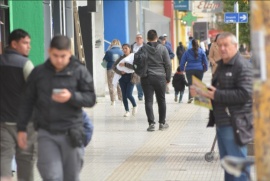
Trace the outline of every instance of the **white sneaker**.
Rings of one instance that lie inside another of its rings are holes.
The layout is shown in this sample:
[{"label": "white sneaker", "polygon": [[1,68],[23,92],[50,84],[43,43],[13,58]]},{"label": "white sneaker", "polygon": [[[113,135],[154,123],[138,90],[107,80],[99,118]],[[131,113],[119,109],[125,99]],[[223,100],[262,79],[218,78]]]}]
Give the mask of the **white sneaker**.
[{"label": "white sneaker", "polygon": [[130,115],[131,114],[127,111],[124,115],[124,117],[129,117]]},{"label": "white sneaker", "polygon": [[115,101],[112,101],[111,104],[113,106],[115,106]]},{"label": "white sneaker", "polygon": [[132,115],[135,116],[137,113],[137,108],[138,106],[134,107],[133,107],[132,111]]}]

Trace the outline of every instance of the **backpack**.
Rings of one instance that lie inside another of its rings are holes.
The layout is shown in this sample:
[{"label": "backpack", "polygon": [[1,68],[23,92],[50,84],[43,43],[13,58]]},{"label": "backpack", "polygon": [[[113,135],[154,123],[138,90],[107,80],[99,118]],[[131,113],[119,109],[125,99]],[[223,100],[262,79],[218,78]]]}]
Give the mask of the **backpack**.
[{"label": "backpack", "polygon": [[148,64],[148,60],[147,62],[148,57],[147,52],[144,46],[140,48],[139,51],[134,54],[133,68],[136,74],[141,77],[145,77],[147,76]]}]

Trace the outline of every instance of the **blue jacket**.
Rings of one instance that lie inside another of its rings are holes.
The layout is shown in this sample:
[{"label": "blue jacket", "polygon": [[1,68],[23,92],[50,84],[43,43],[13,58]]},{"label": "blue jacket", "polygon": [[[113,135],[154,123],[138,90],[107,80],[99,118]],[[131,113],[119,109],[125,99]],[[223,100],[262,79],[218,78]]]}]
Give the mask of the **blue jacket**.
[{"label": "blue jacket", "polygon": [[82,111],[83,119],[83,125],[85,132],[86,138],[84,144],[85,148],[88,145],[91,140],[93,132],[93,125],[90,119],[85,111]]},{"label": "blue jacket", "polygon": [[172,50],[171,44],[168,42],[166,42],[165,45],[166,49],[167,48],[169,55],[170,59],[173,59],[175,55]]},{"label": "blue jacket", "polygon": [[[183,55],[181,59],[180,68],[181,71],[194,70],[202,70],[207,71],[208,69],[208,62],[204,51],[200,48],[198,50],[198,56],[196,59],[195,56],[193,49],[188,49]],[[185,66],[186,63],[186,68]]]},{"label": "blue jacket", "polygon": [[112,48],[106,52],[106,53],[103,59],[104,60],[107,62],[107,70],[113,69],[112,68],[112,67],[114,63],[119,57],[123,55],[123,51],[122,51],[120,46],[112,46]]}]

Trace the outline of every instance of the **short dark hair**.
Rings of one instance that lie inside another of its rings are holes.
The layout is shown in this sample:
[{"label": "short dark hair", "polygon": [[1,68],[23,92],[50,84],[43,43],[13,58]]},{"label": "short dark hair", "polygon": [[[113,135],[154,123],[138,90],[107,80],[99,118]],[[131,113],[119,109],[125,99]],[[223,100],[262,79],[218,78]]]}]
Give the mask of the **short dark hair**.
[{"label": "short dark hair", "polygon": [[125,46],[129,47],[130,50],[131,48],[131,46],[129,44],[125,43],[123,45],[122,43],[122,48]]},{"label": "short dark hair", "polygon": [[71,41],[69,37],[62,35],[56,35],[56,37],[55,35],[51,41],[50,46],[50,48],[54,48],[60,50],[70,50],[71,48]]},{"label": "short dark hair", "polygon": [[8,41],[9,46],[11,46],[11,42],[14,41],[18,41],[23,38],[27,37],[31,38],[29,34],[29,33],[22,29],[16,29],[14,30],[13,30],[9,36]]},{"label": "short dark hair", "polygon": [[157,39],[158,36],[156,30],[149,30],[147,34],[147,38],[149,41],[153,41]]},{"label": "short dark hair", "polygon": [[181,72],[180,66],[177,68],[177,72]]}]

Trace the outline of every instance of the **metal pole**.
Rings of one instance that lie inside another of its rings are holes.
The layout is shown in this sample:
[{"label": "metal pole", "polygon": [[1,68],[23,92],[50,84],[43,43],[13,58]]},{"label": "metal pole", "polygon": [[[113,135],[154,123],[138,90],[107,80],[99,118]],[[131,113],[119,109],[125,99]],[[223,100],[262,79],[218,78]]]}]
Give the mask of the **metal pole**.
[{"label": "metal pole", "polygon": [[[238,44],[239,46],[239,24],[237,21],[236,26],[236,36]],[[236,1],[234,5],[234,9],[235,13],[238,13],[239,12],[239,8],[238,1]]]}]

